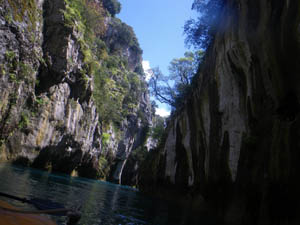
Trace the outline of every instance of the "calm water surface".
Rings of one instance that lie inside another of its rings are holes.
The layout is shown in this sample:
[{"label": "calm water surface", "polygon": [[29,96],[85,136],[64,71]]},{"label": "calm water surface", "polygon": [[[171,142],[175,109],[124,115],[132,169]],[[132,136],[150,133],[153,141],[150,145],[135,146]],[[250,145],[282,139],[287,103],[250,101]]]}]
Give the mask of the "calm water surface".
[{"label": "calm water surface", "polygon": [[[158,199],[153,199],[143,195],[133,188],[122,186],[100,181],[82,178],[77,178],[59,174],[49,174],[48,172],[6,164],[0,164],[0,191],[21,197],[32,198],[39,198],[51,200],[62,204],[67,207],[81,206],[82,216],[79,224],[84,225],[167,225],[219,225],[205,215],[197,214],[193,214],[187,209],[183,209],[176,204]],[[29,209],[32,206],[17,202],[12,202],[14,205]],[[65,217],[53,217],[59,224],[63,224]]]}]

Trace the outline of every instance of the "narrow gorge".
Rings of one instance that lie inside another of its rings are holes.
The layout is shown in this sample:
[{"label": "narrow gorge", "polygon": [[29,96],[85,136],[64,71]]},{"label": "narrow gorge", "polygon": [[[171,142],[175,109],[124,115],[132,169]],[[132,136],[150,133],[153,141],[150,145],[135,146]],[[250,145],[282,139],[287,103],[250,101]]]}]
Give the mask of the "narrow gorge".
[{"label": "narrow gorge", "polygon": [[[155,139],[152,131],[156,121],[154,105],[150,100],[149,84],[142,63],[143,52],[133,29],[116,17],[122,8],[119,1],[87,0],[0,0],[0,161],[41,169],[51,172],[101,180],[137,187],[144,194],[178,202],[183,212],[209,212],[216,219],[230,225],[297,225],[300,220],[300,182],[298,177],[300,169],[300,122],[299,118],[300,106],[300,0],[215,0],[222,6],[216,27],[206,31],[211,38],[199,67],[181,106],[172,111],[171,117],[161,123],[166,125],[164,135]],[[119,192],[119,186],[113,186],[114,194],[107,199],[115,203]],[[92,199],[90,192],[97,184],[93,183],[85,194]],[[195,0],[195,4],[205,1]]]}]

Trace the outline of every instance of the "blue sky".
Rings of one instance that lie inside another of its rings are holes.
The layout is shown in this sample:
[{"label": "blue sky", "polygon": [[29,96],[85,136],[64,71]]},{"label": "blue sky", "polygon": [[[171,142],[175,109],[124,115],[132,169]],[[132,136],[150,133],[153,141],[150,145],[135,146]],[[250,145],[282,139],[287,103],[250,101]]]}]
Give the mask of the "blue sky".
[{"label": "blue sky", "polygon": [[[194,0],[119,0],[122,5],[121,13],[116,16],[122,20],[122,21],[133,27],[141,47],[143,50],[143,60],[148,61],[151,67],[155,67],[159,66],[164,75],[168,73],[168,65],[173,58],[178,58],[183,56],[185,51],[187,51],[184,44],[183,27],[186,20],[196,17],[195,11],[191,11],[191,7]],[[169,109],[164,105],[159,104],[158,112],[164,113],[164,111],[169,111]]]}]

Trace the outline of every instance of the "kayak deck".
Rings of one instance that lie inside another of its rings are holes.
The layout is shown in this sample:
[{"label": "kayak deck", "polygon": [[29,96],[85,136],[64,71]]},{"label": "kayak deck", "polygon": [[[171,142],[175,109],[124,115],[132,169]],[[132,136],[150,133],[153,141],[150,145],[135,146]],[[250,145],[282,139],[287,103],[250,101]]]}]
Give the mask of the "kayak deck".
[{"label": "kayak deck", "polygon": [[[57,225],[57,224],[48,218],[44,216],[39,215],[27,214],[18,213],[14,212],[10,212],[2,209],[0,209],[0,225]],[[18,209],[1,200],[0,201],[0,207],[6,208],[9,209]]]}]

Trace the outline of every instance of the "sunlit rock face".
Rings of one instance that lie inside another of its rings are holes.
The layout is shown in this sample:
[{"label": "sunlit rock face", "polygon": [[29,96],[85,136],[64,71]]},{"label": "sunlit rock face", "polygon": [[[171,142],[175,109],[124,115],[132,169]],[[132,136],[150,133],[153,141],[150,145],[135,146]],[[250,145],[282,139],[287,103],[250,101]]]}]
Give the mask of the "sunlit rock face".
[{"label": "sunlit rock face", "polygon": [[[103,132],[99,122],[99,117],[93,97],[93,74],[87,73],[84,56],[80,41],[84,40],[83,33],[78,29],[66,25],[64,13],[67,7],[65,0],[38,0],[20,1],[23,3],[17,6],[14,0],[0,0],[0,155],[1,161],[14,161],[39,168],[94,178],[99,178],[99,157],[108,157],[102,146],[102,138]],[[118,135],[123,137],[122,142],[112,134],[109,145],[111,149],[110,159],[112,163],[110,173],[114,181],[119,183],[123,167],[133,147],[137,145],[139,132],[151,123],[151,107],[147,89],[139,97],[137,111],[145,115],[145,122],[142,124],[136,113],[130,118],[124,118],[120,123],[121,130]],[[137,55],[127,46],[122,46],[123,54],[127,54],[132,72],[142,62],[141,53]]]},{"label": "sunlit rock face", "polygon": [[137,174],[138,166],[135,161],[130,160],[128,161],[132,152],[133,151],[139,148],[143,148],[145,145],[145,143],[148,139],[149,128],[152,124],[151,120],[152,116],[150,110],[151,106],[148,94],[145,91],[145,95],[140,100],[139,107],[141,111],[145,116],[145,120],[141,121],[137,114],[133,114],[129,117],[125,118],[121,124],[122,136],[119,140],[112,138],[111,143],[117,143],[114,149],[115,158],[114,159],[109,178],[108,177],[109,181],[116,183],[130,185],[136,185],[136,178]]},{"label": "sunlit rock face", "polygon": [[300,130],[299,114],[300,82],[299,78],[300,66],[299,26],[300,22],[300,1],[261,1],[225,1],[225,5],[215,38],[207,53],[206,59],[198,74],[197,85],[181,110],[174,115],[168,126],[169,131],[164,147],[152,155],[153,163],[142,169],[139,182],[140,188],[146,192],[171,190],[184,196],[196,196],[200,194],[215,207],[218,215],[230,224],[278,224],[296,224],[299,218],[299,185],[298,178],[300,150],[298,137]]},{"label": "sunlit rock face", "polygon": [[[33,162],[33,166],[69,173],[80,165],[91,162],[99,155],[101,149],[100,140],[100,130],[98,124],[98,115],[91,96],[92,84],[86,73],[86,84],[82,84],[82,75],[79,71],[83,64],[83,58],[79,48],[78,38],[79,34],[64,25],[64,18],[62,10],[66,8],[64,1],[59,0],[53,1],[36,1],[32,0],[27,4],[16,5],[11,1],[2,1],[1,8],[1,24],[0,33],[1,65],[2,71],[0,83],[1,89],[1,109],[0,113],[1,127],[1,152],[2,160],[15,160],[25,162]],[[22,11],[24,15],[19,15]],[[74,60],[70,62],[69,58]]]}]

